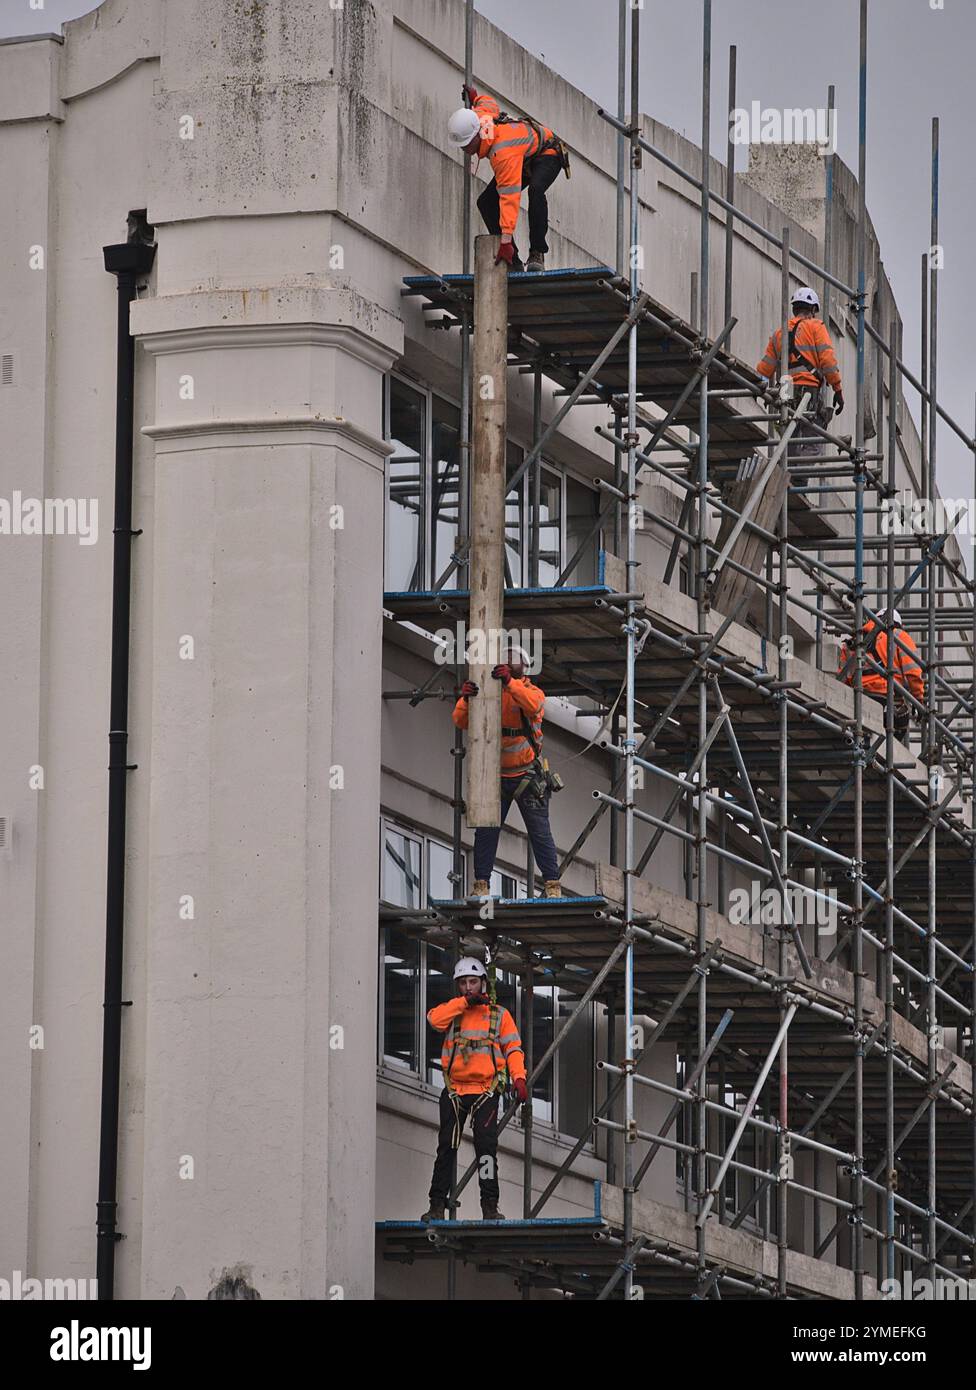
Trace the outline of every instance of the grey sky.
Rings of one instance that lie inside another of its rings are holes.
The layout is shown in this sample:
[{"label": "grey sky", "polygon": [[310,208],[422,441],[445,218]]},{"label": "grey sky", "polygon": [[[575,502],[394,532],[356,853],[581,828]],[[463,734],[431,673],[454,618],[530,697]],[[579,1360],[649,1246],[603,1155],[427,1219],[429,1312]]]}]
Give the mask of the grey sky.
[{"label": "grey sky", "polygon": [[[969,338],[973,302],[970,248],[976,204],[973,187],[969,97],[976,40],[976,3],[971,0],[928,0],[869,0],[867,198],[881,242],[883,258],[905,320],[906,360],[918,369],[920,259],[929,242],[930,123],[933,115],[941,117],[941,242],[945,249],[945,267],[940,280],[939,397],[964,428],[972,430],[976,380]],[[856,170],[859,0],[717,0],[713,4],[712,141],[714,151],[724,152],[728,47],[733,41],[738,47],[738,104],[747,107],[754,99],[769,107],[823,106],[831,81],[837,92],[839,154]],[[597,101],[612,106],[616,103],[616,0],[476,0],[476,9]],[[698,141],[701,116],[701,0],[645,0],[642,27],[642,109]],[[0,0],[0,36],[57,30],[62,22],[98,7],[89,0],[33,0]],[[939,482],[944,495],[972,495],[972,456],[943,428],[939,440]],[[536,114],[546,117],[541,99]]]}]

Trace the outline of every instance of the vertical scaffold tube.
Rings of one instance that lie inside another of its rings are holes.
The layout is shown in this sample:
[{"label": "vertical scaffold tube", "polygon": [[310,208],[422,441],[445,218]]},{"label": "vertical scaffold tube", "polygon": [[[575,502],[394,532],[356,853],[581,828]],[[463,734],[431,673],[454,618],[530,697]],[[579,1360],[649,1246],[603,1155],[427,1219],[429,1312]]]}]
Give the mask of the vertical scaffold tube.
[{"label": "vertical scaffold tube", "polygon": [[[704,0],[703,17],[701,202],[699,294],[699,327],[702,338],[707,337],[710,275],[710,204],[709,193],[712,0]],[[698,633],[707,636],[706,579],[708,560],[706,548],[708,519],[707,502],[709,427],[708,402],[709,372],[702,375],[699,391],[696,584]],[[697,817],[695,844],[696,896],[696,953],[700,961],[707,949],[706,918],[708,899],[707,875],[708,791],[707,757],[702,759],[698,774]],[[708,1149],[706,1103],[708,1080],[706,1066],[698,1077],[695,1112],[696,1182],[699,1216],[703,1210],[709,1185],[706,1154]],[[697,995],[696,1063],[703,1058],[707,1043],[707,977],[704,969],[699,976]],[[702,748],[707,738],[707,703],[706,670],[701,668],[698,681],[698,749]],[[697,1229],[697,1269],[700,1287],[706,1277],[706,1230],[704,1221]]]},{"label": "vertical scaffold tube", "polygon": [[854,570],[855,634],[853,784],[854,810],[853,957],[854,989],[855,1103],[854,1165],[852,1182],[853,1260],[856,1301],[864,1298],[864,1168],[863,923],[863,811],[864,729],[863,725],[864,601],[864,552],[865,322],[866,258],[866,192],[867,46],[868,0],[860,0],[859,33],[858,207],[857,250],[857,336],[855,461],[855,566]]},{"label": "vertical scaffold tube", "polygon": [[[624,919],[629,928],[633,915],[633,877],[635,861],[635,821],[633,810],[635,774],[635,601],[628,598],[626,630],[625,751],[626,790],[624,820]],[[624,1249],[629,1249],[633,1239],[634,1166],[634,1144],[637,1140],[633,1072],[635,1051],[634,1020],[634,944],[630,939],[625,952],[624,1008],[625,1124],[624,1149]],[[640,167],[639,120],[640,7],[631,10],[630,95],[631,100],[629,289],[632,309],[640,294],[639,277],[639,171]],[[630,329],[628,341],[627,443],[627,492],[629,500],[626,555],[628,592],[632,592],[636,581],[636,549],[637,397],[638,328],[636,319]],[[634,1298],[633,1268],[629,1260],[624,1279],[624,1298],[628,1301]]]}]

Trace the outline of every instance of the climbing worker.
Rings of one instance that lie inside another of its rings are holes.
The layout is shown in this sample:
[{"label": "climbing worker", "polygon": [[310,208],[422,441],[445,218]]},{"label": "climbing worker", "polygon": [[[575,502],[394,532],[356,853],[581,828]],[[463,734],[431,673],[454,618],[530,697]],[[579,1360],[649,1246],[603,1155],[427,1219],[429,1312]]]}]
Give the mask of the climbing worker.
[{"label": "climbing worker", "polygon": [[[902,626],[902,617],[898,609],[890,610],[895,647],[892,665],[895,684],[907,690],[921,704],[925,697],[925,688],[916,643]],[[873,699],[885,705],[887,696],[887,677],[876,669],[871,660],[887,672],[888,662],[887,630],[870,619],[864,625],[866,659],[862,671],[862,690]],[[901,738],[907,731],[912,713],[917,712],[896,688],[894,695],[894,733]],[[853,651],[846,641],[841,644],[837,676],[852,687],[855,679]],[[887,611],[881,615],[886,623],[890,617]]]},{"label": "climbing worker", "polygon": [[[799,421],[788,449],[789,459],[815,456],[822,452],[822,441],[811,426],[813,422],[825,430],[832,416],[841,414],[844,407],[844,399],[836,355],[828,329],[819,317],[820,299],[811,287],[801,287],[794,292],[788,335],[788,370],[795,387],[793,405],[795,410],[803,397],[808,397],[807,416]],[[765,354],[756,369],[760,375],[771,381],[778,374],[781,358],[782,328],[777,328],[769,339]],[[825,383],[833,390],[832,404],[824,401],[822,389]],[[796,477],[793,482],[800,487],[806,486],[807,478]]]},{"label": "climbing worker", "polygon": [[[496,262],[505,260],[512,271],[543,272],[547,253],[548,211],[547,190],[562,169],[570,176],[569,153],[561,140],[549,129],[528,118],[516,118],[501,112],[497,100],[470,87],[463,87],[462,96],[471,104],[454,112],[447,123],[450,143],[462,149],[467,156],[489,159],[495,176],[478,198],[478,207],[488,231],[502,237]],[[523,266],[514,238],[519,212],[521,190],[527,186],[531,252],[527,264]]]},{"label": "climbing worker", "polygon": [[433,1029],[445,1034],[441,1059],[444,1086],[440,1096],[440,1123],[437,1149],[429,1193],[429,1206],[421,1221],[443,1220],[452,1181],[452,1159],[459,1147],[465,1121],[470,1115],[479,1179],[483,1220],[505,1220],[498,1208],[497,1129],[499,1098],[510,1080],[516,1103],[523,1104],[527,1099],[524,1053],[518,1031],[510,1013],[486,994],[487,974],[484,964],[474,957],[460,958],[453,972],[459,996],[431,1009],[426,1016]]},{"label": "climbing worker", "polygon": [[[542,757],[544,692],[525,675],[524,655],[519,648],[505,653],[508,659],[493,668],[491,675],[502,682],[501,717],[502,721],[501,762],[501,822],[503,826],[513,800],[518,804],[544,884],[544,895],[548,898],[561,897],[558,858],[550,828],[548,806],[551,792],[562,787],[561,779],[549,770],[547,761]],[[501,830],[501,825],[475,829],[473,896],[487,897]],[[455,726],[463,730],[468,728],[468,701],[479,694],[478,686],[470,680],[464,682],[452,715]]]}]

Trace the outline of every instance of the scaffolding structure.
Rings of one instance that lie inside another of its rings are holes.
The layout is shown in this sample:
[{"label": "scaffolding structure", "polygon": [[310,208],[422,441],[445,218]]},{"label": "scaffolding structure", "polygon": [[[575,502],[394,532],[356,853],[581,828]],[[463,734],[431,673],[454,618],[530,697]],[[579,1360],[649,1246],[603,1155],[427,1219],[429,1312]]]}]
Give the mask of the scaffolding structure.
[{"label": "scaffolding structure", "polygon": [[[593,1001],[608,1005],[607,1055],[596,1062],[604,1091],[589,1126],[540,1194],[534,1194],[531,1106],[524,1107],[524,1218],[518,1222],[381,1223],[387,1259],[448,1258],[448,1296],[454,1296],[457,1260],[513,1275],[522,1285],[584,1298],[875,1297],[885,1278],[974,1278],[976,1169],[974,962],[976,958],[976,588],[950,549],[951,526],[899,534],[881,518],[895,494],[902,394],[913,389],[921,402],[922,498],[934,519],[939,419],[976,455],[976,441],[937,403],[938,271],[923,258],[922,379],[904,365],[901,325],[868,322],[866,284],[867,0],[861,0],[856,284],[832,271],[833,156],[827,156],[825,263],[817,265],[736,207],[731,143],[724,195],[710,186],[711,0],[703,0],[701,171],[694,175],[643,138],[640,117],[641,8],[619,0],[618,111],[599,113],[618,133],[616,266],[509,278],[509,364],[534,375],[535,442],[509,486],[527,473],[532,483],[531,587],[506,590],[506,620],[530,621],[543,632],[542,687],[551,695],[586,696],[608,720],[602,743],[614,773],[560,867],[564,871],[607,815],[611,849],[592,896],[549,900],[529,898],[497,901],[490,921],[462,894],[463,735],[455,741],[454,899],[398,920],[404,928],[451,946],[477,938],[519,965],[528,999],[541,972],[579,999],[541,1058],[526,1057],[530,1091]],[[807,403],[764,391],[760,377],[733,356],[733,228],[738,221],[780,254],[784,381],[793,268],[831,294],[846,296],[857,326],[853,438],[805,420],[822,447],[801,462],[788,449]],[[543,452],[572,407],[596,403],[612,411],[613,481],[602,480],[599,516],[551,588],[539,587],[539,482]],[[449,616],[465,618],[472,306],[470,172],[466,172],[463,274],[410,278],[405,289],[460,332],[462,394],[458,545],[433,590],[385,596],[394,618],[434,630]],[[640,283],[640,169],[646,153],[679,176],[700,201],[700,266],[691,323],[653,299]],[[636,547],[641,483],[658,474],[683,498],[679,521],[654,517],[673,539],[663,582],[640,579]],[[547,1218],[547,1202],[596,1133],[605,1136],[606,1174],[591,1219]],[[733,870],[775,889],[786,914],[782,925],[733,929],[722,914]],[[895,736],[895,606],[919,644],[925,700],[898,686],[914,717],[905,739]],[[641,1181],[663,1148],[680,1155],[686,1202],[667,1216],[641,1193]],[[713,206],[725,213],[724,323],[712,337],[708,320]],[[685,845],[685,899],[653,885],[653,855],[667,835]],[[851,689],[823,670],[825,637],[843,632],[852,656]],[[837,936],[805,931],[792,912],[803,898],[839,912]],[[815,667],[791,656],[789,615],[804,614],[816,630]],[[637,1124],[637,1091],[647,1086],[670,1102],[665,1123],[652,1133]],[[664,1040],[677,1046],[675,1085],[648,1075],[640,1064]],[[811,1204],[812,1251],[791,1246],[791,1199]],[[868,353],[877,360],[877,450],[866,450]],[[671,793],[663,816],[641,809],[635,792],[649,778]],[[592,538],[603,539],[596,585],[571,583]],[[938,245],[938,121],[933,122],[931,246]],[[553,381],[564,399],[547,429],[541,423],[542,378]],[[466,0],[465,82],[472,81],[473,0]],[[870,621],[887,634],[887,657],[879,663],[864,629]],[[868,673],[887,678],[883,705],[863,690]],[[741,623],[758,596],[758,634]],[[735,107],[735,49],[730,52],[729,108]],[[450,1212],[474,1171],[457,1179]],[[638,854],[638,827],[653,831]],[[646,1039],[636,1017],[655,1019]]]}]

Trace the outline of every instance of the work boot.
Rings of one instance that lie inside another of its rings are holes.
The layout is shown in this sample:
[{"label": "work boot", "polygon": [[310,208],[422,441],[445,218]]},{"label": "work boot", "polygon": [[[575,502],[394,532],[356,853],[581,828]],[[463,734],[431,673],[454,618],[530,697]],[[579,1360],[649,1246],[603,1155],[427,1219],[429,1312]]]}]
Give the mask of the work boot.
[{"label": "work boot", "polygon": [[526,271],[532,273],[543,273],[545,270],[545,260],[544,253],[540,252],[531,252],[525,267]]},{"label": "work boot", "polygon": [[429,1208],[420,1218],[421,1222],[426,1223],[446,1219],[446,1211],[444,1203],[431,1199]]},{"label": "work boot", "polygon": [[489,897],[489,885],[488,881],[481,879],[475,879],[472,885],[471,896],[476,897]]},{"label": "work boot", "polygon": [[544,881],[544,894],[545,898],[562,898],[561,882],[557,879],[556,880],[548,880]]},{"label": "work boot", "polygon": [[482,1200],[481,1205],[482,1215],[482,1219],[486,1221],[495,1220],[506,1220],[507,1218],[499,1211],[497,1201]]}]

